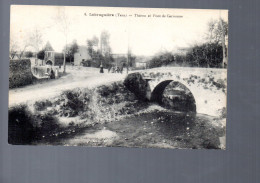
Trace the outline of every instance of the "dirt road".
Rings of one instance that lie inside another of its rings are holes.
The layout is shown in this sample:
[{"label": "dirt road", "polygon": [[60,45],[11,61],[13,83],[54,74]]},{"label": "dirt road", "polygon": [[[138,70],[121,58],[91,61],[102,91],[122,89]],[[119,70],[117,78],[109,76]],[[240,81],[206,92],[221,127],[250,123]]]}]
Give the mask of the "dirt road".
[{"label": "dirt road", "polygon": [[58,95],[64,91],[80,87],[87,88],[92,88],[99,85],[105,84],[111,82],[123,80],[126,75],[127,74],[109,73],[105,69],[105,73],[101,74],[98,68],[81,67],[71,66],[67,66],[67,73],[63,76],[58,79],[46,81],[40,83],[19,88],[11,89],[9,91],[9,107],[24,103],[37,101],[42,99],[46,99],[54,97]]}]

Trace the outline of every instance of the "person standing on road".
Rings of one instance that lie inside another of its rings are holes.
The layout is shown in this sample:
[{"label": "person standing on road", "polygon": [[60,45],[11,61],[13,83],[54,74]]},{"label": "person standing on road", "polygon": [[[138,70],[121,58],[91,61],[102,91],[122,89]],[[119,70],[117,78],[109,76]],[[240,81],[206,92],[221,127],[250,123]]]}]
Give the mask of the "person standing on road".
[{"label": "person standing on road", "polygon": [[111,64],[108,68],[108,72],[109,74],[112,67]]},{"label": "person standing on road", "polygon": [[59,77],[58,68],[56,68],[55,73],[55,78],[58,78]]},{"label": "person standing on road", "polygon": [[50,79],[55,79],[55,75],[53,69],[51,67]]},{"label": "person standing on road", "polygon": [[100,73],[104,73],[103,66],[101,62],[100,69]]}]

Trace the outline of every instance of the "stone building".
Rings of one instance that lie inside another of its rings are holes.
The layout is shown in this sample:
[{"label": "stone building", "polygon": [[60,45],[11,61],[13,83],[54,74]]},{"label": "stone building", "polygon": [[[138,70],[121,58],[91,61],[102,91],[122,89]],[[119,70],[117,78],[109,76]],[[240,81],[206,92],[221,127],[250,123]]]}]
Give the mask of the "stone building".
[{"label": "stone building", "polygon": [[62,66],[64,61],[64,53],[60,53],[53,51],[45,51],[44,62],[43,66],[44,65],[58,66]]},{"label": "stone building", "polygon": [[83,61],[86,61],[92,58],[90,56],[88,53],[87,47],[85,46],[80,46],[79,45],[78,50],[74,55],[74,65],[78,65],[77,66],[81,65],[82,60]]}]

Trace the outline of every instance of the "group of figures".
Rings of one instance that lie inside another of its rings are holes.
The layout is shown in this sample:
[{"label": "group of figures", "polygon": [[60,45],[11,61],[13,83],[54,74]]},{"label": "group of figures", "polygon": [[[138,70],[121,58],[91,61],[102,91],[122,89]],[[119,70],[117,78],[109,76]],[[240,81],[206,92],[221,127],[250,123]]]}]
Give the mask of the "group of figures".
[{"label": "group of figures", "polygon": [[47,68],[47,70],[46,75],[51,79],[57,79],[59,76],[58,68],[55,69],[55,73],[52,68]]},{"label": "group of figures", "polygon": [[111,70],[111,73],[121,73],[122,75],[123,71],[123,66],[112,66],[108,68],[108,74]]}]

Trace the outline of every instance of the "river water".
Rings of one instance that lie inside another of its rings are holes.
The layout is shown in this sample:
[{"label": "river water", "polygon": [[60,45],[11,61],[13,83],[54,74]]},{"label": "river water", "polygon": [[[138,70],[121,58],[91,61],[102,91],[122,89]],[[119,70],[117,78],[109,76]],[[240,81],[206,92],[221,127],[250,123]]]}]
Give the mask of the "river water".
[{"label": "river water", "polygon": [[147,147],[170,148],[188,148],[199,149],[203,148],[212,149],[218,149],[223,146],[221,139],[225,134],[225,125],[223,125],[223,120],[218,119],[207,115],[192,113],[176,112],[168,110],[155,110],[139,114],[138,114],[119,120],[102,124],[97,124],[93,127],[87,128],[79,133],[77,133],[69,138],[60,139],[59,144],[64,145],[98,146],[108,146],[131,147]]},{"label": "river water", "polygon": [[[138,103],[140,110],[133,106],[130,106],[135,109],[130,114],[126,111],[109,120],[97,121],[86,118],[79,125],[72,122],[66,126],[61,126],[61,118],[49,114],[44,116],[32,115],[25,107],[9,111],[9,120],[13,121],[9,125],[9,143],[20,144],[31,144],[77,146],[102,146],[125,147],[147,147],[168,148],[219,149],[225,149],[225,117],[223,119],[193,112],[181,112],[171,109],[167,109],[155,103]],[[35,123],[41,119],[40,127],[35,127],[31,125]],[[75,120],[75,118],[66,117],[67,121]]]}]

